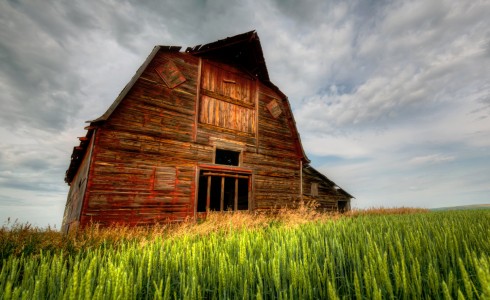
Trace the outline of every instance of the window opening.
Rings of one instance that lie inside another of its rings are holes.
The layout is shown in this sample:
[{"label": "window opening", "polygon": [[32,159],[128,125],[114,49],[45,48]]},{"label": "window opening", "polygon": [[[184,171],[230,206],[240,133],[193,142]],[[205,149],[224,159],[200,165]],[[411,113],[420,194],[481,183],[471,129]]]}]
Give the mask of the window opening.
[{"label": "window opening", "polygon": [[342,213],[347,211],[347,205],[348,201],[338,201],[338,211]]},{"label": "window opening", "polygon": [[250,176],[241,174],[229,173],[220,173],[202,170],[200,173],[197,209],[198,212],[206,212],[208,208],[211,211],[224,211],[249,210],[249,184]]},{"label": "window opening", "polygon": [[240,152],[228,150],[218,149],[216,149],[215,160],[215,164],[228,165],[235,166],[239,166],[239,162]]}]

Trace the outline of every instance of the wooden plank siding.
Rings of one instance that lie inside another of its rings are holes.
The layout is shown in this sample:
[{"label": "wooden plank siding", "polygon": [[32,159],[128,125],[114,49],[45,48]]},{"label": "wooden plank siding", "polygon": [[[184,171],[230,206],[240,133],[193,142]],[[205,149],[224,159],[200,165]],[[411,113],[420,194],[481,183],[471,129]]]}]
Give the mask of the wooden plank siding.
[{"label": "wooden plank siding", "polygon": [[282,102],[281,96],[261,83],[259,84],[258,119],[258,124],[259,140],[257,153],[251,153],[245,157],[250,159],[251,166],[255,171],[255,209],[266,209],[290,206],[295,202],[300,200],[300,180],[299,167],[301,158],[297,152],[284,113],[275,119],[265,107],[274,98],[280,103]]},{"label": "wooden plank siding", "polygon": [[[82,220],[106,224],[116,221],[128,224],[144,224],[169,220],[180,220],[193,215],[194,209],[197,165],[204,163],[212,163],[214,153],[213,138],[218,138],[222,141],[242,145],[243,149],[242,167],[254,170],[253,191],[255,209],[268,208],[289,205],[300,198],[299,158],[284,114],[275,119],[265,107],[273,99],[283,102],[275,92],[251,80],[248,74],[243,73],[246,83],[242,91],[226,90],[226,84],[216,87],[209,78],[211,71],[203,77],[202,89],[208,88],[218,92],[222,90],[236,102],[242,101],[244,105],[235,104],[217,99],[224,103],[243,108],[234,110],[224,107],[213,116],[219,117],[223,111],[237,118],[236,124],[247,124],[232,126],[219,121],[213,124],[202,118],[198,120],[197,139],[194,144],[192,134],[195,124],[198,60],[183,53],[161,53],[154,58],[107,122],[98,130],[90,190]],[[155,71],[157,66],[172,60],[187,80],[171,90]],[[168,170],[175,169],[175,183],[172,188],[163,189],[155,188],[156,174],[158,169]],[[233,80],[237,82],[242,78],[238,70],[213,61],[212,66],[220,68],[218,80]],[[209,94],[202,93],[198,108],[202,110],[203,99],[209,99]],[[261,139],[257,149],[255,138],[256,129],[260,132]],[[258,109],[255,104],[255,93],[260,91]],[[257,112],[259,123],[255,124]]]},{"label": "wooden plank siding", "polygon": [[[319,191],[322,208],[336,208],[337,201],[351,195],[334,192],[328,179],[303,166],[309,162],[304,153],[286,96],[269,81],[257,36],[252,32],[230,41],[229,55],[224,51],[222,42],[179,52],[179,47],[156,47],[142,66],[105,113],[90,123],[87,136],[80,139],[80,149],[75,149],[65,180],[71,186],[63,222],[64,229],[78,222],[83,226],[93,222],[105,225],[116,223],[131,225],[144,225],[165,222],[181,221],[187,218],[196,218],[210,209],[223,209],[233,204],[234,209],[267,209],[291,206],[302,199],[309,199],[309,184],[320,181]],[[245,54],[237,50],[237,41],[243,43]],[[242,62],[235,64],[229,62],[242,54]],[[244,60],[258,65],[250,68],[243,64]],[[216,50],[217,57],[203,55]]]},{"label": "wooden plank siding", "polygon": [[[199,146],[192,142],[192,134],[194,123],[197,68],[198,59],[183,53],[175,52],[170,53],[160,52],[151,62],[121,103],[106,122],[98,129],[94,156],[93,173],[91,174],[90,189],[82,218],[82,223],[95,222],[107,225],[114,222],[129,224],[150,224],[158,222],[179,221],[193,214],[193,210],[196,160],[210,162],[212,147]],[[160,65],[172,61],[179,69],[187,80],[171,90],[154,70]],[[165,179],[167,183],[165,187],[159,186]]]},{"label": "wooden plank siding", "polygon": [[66,204],[61,228],[62,232],[67,232],[71,230],[71,228],[77,228],[79,224],[81,212],[89,178],[89,170],[91,163],[92,153],[94,142],[94,135],[91,135],[90,140],[86,140],[89,144],[87,151],[85,153],[78,170],[71,184]]},{"label": "wooden plank siding", "polygon": [[[325,179],[325,177],[317,171],[308,166],[308,167],[303,168],[303,200],[307,202],[312,201],[316,202],[320,211],[339,211],[339,201],[343,201],[347,202],[347,209],[350,205],[350,200],[351,196],[347,194],[333,182]],[[312,188],[315,184],[317,186]]]}]

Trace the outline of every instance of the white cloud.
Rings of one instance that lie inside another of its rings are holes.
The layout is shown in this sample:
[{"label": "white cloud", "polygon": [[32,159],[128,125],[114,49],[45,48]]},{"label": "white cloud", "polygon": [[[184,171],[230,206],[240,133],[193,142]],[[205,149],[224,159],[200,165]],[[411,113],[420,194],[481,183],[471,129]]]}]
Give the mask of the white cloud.
[{"label": "white cloud", "polygon": [[435,164],[439,163],[452,161],[456,158],[455,156],[440,154],[430,154],[432,155],[418,156],[413,158],[409,160],[409,163],[418,165],[421,164]]},{"label": "white cloud", "polygon": [[345,158],[361,158],[371,154],[369,146],[364,145],[362,141],[357,141],[354,139],[340,136],[322,135],[310,135],[303,139],[303,146],[307,149],[308,153],[319,156],[339,156]]}]

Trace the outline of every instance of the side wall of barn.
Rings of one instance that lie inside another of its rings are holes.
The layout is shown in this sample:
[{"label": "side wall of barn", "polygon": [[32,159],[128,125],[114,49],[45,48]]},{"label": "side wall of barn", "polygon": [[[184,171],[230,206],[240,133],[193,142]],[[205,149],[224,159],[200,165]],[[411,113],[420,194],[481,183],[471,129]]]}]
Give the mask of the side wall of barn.
[{"label": "side wall of barn", "polygon": [[92,135],[87,149],[81,162],[77,173],[71,182],[64,213],[61,231],[65,233],[77,228],[79,224],[79,220],[82,208],[83,202],[87,187],[88,178],[95,136]]}]

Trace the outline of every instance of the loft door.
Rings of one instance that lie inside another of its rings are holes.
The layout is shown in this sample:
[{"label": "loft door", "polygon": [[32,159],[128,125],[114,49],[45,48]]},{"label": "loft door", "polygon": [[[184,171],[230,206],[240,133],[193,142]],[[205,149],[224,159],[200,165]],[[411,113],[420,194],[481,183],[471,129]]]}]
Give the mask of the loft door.
[{"label": "loft door", "polygon": [[244,133],[254,135],[257,127],[256,120],[255,102],[256,98],[256,83],[252,77],[230,66],[205,62],[202,68],[201,94],[199,106],[199,123]]}]

